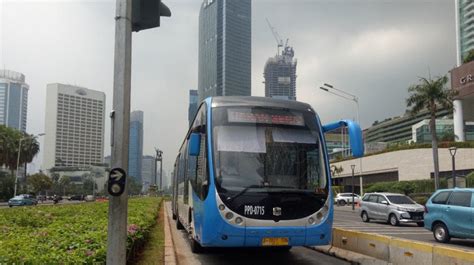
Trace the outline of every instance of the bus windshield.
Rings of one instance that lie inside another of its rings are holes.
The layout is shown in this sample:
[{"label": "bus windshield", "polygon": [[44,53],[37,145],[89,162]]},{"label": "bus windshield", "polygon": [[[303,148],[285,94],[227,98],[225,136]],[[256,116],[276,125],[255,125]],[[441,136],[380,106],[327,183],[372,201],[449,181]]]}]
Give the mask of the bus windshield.
[{"label": "bus windshield", "polygon": [[215,170],[217,188],[221,191],[238,192],[250,189],[270,192],[289,191],[300,191],[313,192],[321,194],[327,194],[327,184],[322,149],[319,139],[319,129],[316,123],[316,116],[312,111],[302,112],[285,109],[274,109],[254,107],[241,107],[237,108],[213,108],[213,122]]}]

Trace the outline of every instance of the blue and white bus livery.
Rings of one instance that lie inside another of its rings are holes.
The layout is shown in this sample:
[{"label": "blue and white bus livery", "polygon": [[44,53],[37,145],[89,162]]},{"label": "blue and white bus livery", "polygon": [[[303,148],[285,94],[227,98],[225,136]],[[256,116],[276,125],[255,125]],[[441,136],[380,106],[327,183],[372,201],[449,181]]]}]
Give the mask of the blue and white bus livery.
[{"label": "blue and white bus livery", "polygon": [[256,97],[215,97],[206,99],[201,105],[181,147],[175,163],[173,179],[173,195],[172,210],[178,229],[185,229],[190,234],[192,250],[197,253],[204,247],[254,247],[277,246],[287,250],[294,246],[310,246],[328,244],[331,237],[333,214],[333,203],[330,185],[330,172],[324,136],[324,132],[343,126],[348,126],[352,152],[355,157],[363,155],[360,126],[351,121],[342,121],[322,126],[316,113],[308,104],[299,102]]}]

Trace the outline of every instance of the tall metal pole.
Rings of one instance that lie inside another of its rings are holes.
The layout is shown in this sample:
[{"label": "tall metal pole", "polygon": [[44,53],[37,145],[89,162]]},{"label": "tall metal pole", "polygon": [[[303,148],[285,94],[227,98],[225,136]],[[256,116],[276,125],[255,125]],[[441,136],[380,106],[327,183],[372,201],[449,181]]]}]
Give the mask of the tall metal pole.
[{"label": "tall metal pole", "polygon": [[354,173],[355,165],[351,165],[352,173],[352,209],[354,212],[355,208],[355,203],[354,188]]},{"label": "tall metal pole", "polygon": [[[364,195],[363,194],[363,185],[362,168],[362,158],[359,158],[359,172],[360,172],[359,176],[360,192],[360,196]],[[354,97],[354,101],[356,102],[357,108],[357,121],[359,124],[359,126],[363,126],[361,124],[360,118],[360,114],[359,99],[356,97]]]},{"label": "tall metal pole", "polygon": [[162,180],[162,157],[160,154],[160,191],[163,191]]},{"label": "tall metal pole", "polygon": [[455,155],[452,155],[452,172],[453,184],[453,188],[456,188],[456,181],[455,166]]},{"label": "tall metal pole", "polygon": [[[112,155],[111,160],[112,168],[121,168],[128,172],[129,125],[130,119],[131,55],[131,14],[132,0],[116,0],[115,36],[114,70],[113,105],[112,124]],[[110,265],[126,265],[126,259],[127,227],[128,185],[125,185],[125,190],[121,196],[109,196],[109,214],[108,225],[107,254],[106,263]]]},{"label": "tall metal pole", "polygon": [[21,149],[21,142],[22,142],[24,138],[20,138],[19,142],[18,151],[17,159],[16,172],[15,176],[14,191],[14,196],[18,195],[17,194],[17,190],[19,170],[20,159]]}]

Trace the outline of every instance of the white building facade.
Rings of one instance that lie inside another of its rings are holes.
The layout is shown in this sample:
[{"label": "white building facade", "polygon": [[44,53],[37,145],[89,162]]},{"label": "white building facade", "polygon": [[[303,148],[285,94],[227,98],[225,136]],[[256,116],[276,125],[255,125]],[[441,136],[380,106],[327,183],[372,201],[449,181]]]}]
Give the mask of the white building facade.
[{"label": "white building facade", "polygon": [[46,104],[44,162],[43,166],[46,170],[55,167],[81,167],[90,165],[103,163],[104,143],[105,99],[105,93],[76,86],[55,83],[47,85],[47,95]]}]

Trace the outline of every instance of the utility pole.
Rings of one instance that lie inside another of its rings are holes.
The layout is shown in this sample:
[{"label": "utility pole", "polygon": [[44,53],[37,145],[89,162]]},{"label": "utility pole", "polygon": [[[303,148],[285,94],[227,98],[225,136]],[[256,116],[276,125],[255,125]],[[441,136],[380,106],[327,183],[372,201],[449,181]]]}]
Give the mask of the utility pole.
[{"label": "utility pole", "polygon": [[130,111],[131,81],[131,58],[132,30],[136,32],[147,29],[155,28],[160,26],[160,16],[171,16],[171,12],[168,7],[159,0],[116,0],[115,31],[114,71],[113,98],[113,109],[111,113],[111,119],[112,135],[111,139],[112,151],[111,164],[112,168],[109,174],[108,182],[109,202],[109,210],[107,248],[107,254],[106,263],[110,265],[126,265],[127,228],[128,200],[128,189],[126,180],[128,167],[129,133]]},{"label": "utility pole", "polygon": [[[115,28],[114,78],[113,91],[113,109],[111,114],[112,122],[112,151],[111,162],[112,168],[121,168],[128,173],[129,124],[130,117],[131,72],[132,16],[132,0],[117,0],[116,5]],[[128,201],[128,196],[127,185],[125,185],[125,191],[119,196],[109,196],[109,209],[107,248],[107,252],[106,263],[110,265],[126,265],[126,257],[127,227]]]}]

